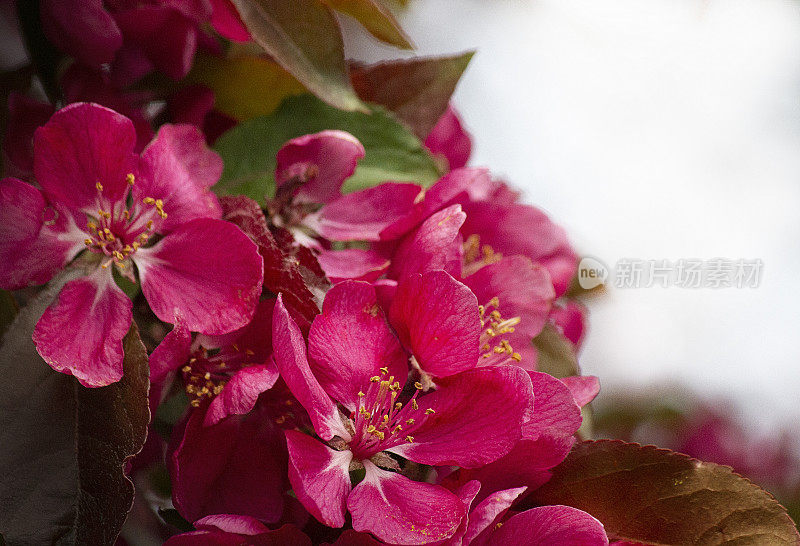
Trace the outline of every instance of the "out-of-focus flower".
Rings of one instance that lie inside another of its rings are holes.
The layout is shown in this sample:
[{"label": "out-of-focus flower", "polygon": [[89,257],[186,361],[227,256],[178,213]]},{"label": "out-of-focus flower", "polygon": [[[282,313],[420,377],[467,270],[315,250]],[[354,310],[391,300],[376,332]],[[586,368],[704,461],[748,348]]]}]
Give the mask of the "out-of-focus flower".
[{"label": "out-of-focus flower", "polygon": [[110,64],[112,79],[116,87],[125,87],[156,69],[176,80],[183,78],[190,70],[199,42],[203,39],[200,25],[211,18],[212,8],[210,0],[146,0],[142,1],[134,0],[43,0],[41,4],[42,26],[47,37],[54,45],[83,64],[95,69]]},{"label": "out-of-focus flower", "polygon": [[162,320],[174,323],[178,315],[188,330],[220,335],[245,325],[252,316],[261,291],[263,265],[254,243],[233,224],[221,221],[219,203],[209,189],[217,180],[222,168],[220,157],[206,147],[201,134],[195,127],[165,125],[140,156],[134,153],[136,134],[132,121],[120,114],[94,104],[76,103],[57,112],[46,125],[36,130],[34,141],[34,175],[41,189],[12,177],[0,181],[0,208],[5,219],[0,240],[0,285],[8,290],[46,282],[82,252],[79,265],[86,275],[66,283],[55,301],[38,321],[33,337],[38,351],[53,369],[75,375],[86,386],[101,386],[117,381],[122,377],[122,340],[131,324],[131,302],[114,281],[114,271],[134,282],[138,276],[144,294],[154,313]]}]

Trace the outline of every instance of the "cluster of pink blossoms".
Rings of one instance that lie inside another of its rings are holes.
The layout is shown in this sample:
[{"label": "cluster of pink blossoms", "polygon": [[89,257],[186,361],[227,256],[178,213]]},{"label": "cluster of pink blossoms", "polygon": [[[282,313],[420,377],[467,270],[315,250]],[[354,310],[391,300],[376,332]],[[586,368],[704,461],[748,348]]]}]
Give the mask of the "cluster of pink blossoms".
[{"label": "cluster of pink blossoms", "polygon": [[562,230],[484,170],[463,167],[465,140],[451,111],[427,142],[432,151],[446,155],[452,170],[431,187],[389,182],[344,196],[339,192],[365,150],[348,132],[325,131],[291,140],[277,154],[277,191],[264,210],[245,196],[217,198],[211,191],[221,172],[221,161],[193,126],[165,125],[140,154],[135,152],[136,132],[130,119],[99,105],[78,102],[59,111],[34,133],[33,183],[8,177],[0,182],[0,212],[10,220],[0,226],[0,285],[8,290],[44,283],[61,274],[69,279],[39,321],[33,336],[38,352],[53,369],[72,374],[88,387],[107,385],[122,378],[122,340],[131,325],[131,299],[118,287],[121,277],[138,284],[155,317],[174,326],[150,357],[153,411],[178,384],[191,402],[165,447],[151,430],[151,453],[167,458],[174,508],[197,530],[170,538],[168,544],[319,543],[350,544],[608,544],[602,524],[585,512],[566,506],[524,506],[525,495],[548,480],[550,470],[568,454],[582,420],[580,408],[597,394],[597,379],[578,376],[560,380],[538,370],[533,340],[550,321],[577,344],[582,334],[582,309],[562,302],[577,261]]}]

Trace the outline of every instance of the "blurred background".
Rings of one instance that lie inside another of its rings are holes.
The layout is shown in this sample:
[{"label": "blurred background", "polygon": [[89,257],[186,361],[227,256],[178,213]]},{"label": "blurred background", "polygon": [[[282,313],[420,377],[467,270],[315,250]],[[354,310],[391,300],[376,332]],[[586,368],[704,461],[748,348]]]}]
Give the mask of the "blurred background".
[{"label": "blurred background", "polygon": [[[590,301],[590,328],[581,356],[583,372],[600,376],[602,388],[597,407],[616,394],[683,384],[726,415],[742,419],[743,426],[762,432],[782,426],[798,434],[800,375],[800,287],[797,280],[800,265],[800,3],[777,0],[617,0],[613,1],[551,0],[413,0],[400,20],[423,55],[478,50],[455,96],[455,103],[474,139],[473,165],[484,165],[523,190],[527,201],[544,209],[566,228],[580,254],[595,257],[611,267],[620,259],[762,259],[763,267],[758,288],[665,288],[611,289]],[[397,56],[397,50],[383,49],[354,25],[348,29],[350,55],[367,62]]]}]

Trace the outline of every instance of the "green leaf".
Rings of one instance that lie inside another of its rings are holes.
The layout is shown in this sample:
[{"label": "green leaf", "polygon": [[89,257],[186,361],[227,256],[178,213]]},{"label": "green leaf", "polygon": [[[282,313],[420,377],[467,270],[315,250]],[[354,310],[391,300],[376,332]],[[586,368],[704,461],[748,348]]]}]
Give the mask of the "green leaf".
[{"label": "green leaf", "polygon": [[362,100],[383,106],[392,112],[414,132],[421,139],[425,138],[445,111],[457,84],[473,56],[475,52],[468,52],[459,55],[395,60],[367,66],[354,66],[351,71],[351,80],[356,91]]},{"label": "green leaf", "polygon": [[341,32],[331,9],[314,0],[232,0],[254,41],[279,64],[300,81],[307,89],[332,106],[348,111],[365,110],[351,86],[344,57],[344,51]]},{"label": "green leaf", "polygon": [[358,112],[344,112],[331,107],[309,95],[288,98],[273,114],[244,122],[226,133],[217,142],[215,148],[226,164],[220,181],[214,188],[220,194],[243,194],[256,200],[263,206],[267,195],[271,196],[274,190],[275,155],[287,140],[306,134],[329,129],[337,129],[349,132],[358,138],[365,147],[366,155],[360,162],[353,176],[344,183],[343,191],[348,192],[376,185],[384,181],[409,181],[428,186],[436,181],[440,174],[431,156],[416,137],[381,109],[373,108],[370,114]]},{"label": "green leaf", "polygon": [[134,323],[124,340],[124,376],[121,381],[106,387],[90,389],[82,386],[71,376],[53,371],[39,356],[31,340],[33,328],[46,307],[52,302],[69,276],[63,275],[23,309],[4,337],[0,352],[0,381],[3,385],[3,395],[0,399],[0,531],[9,545],[28,544],[113,544],[133,502],[134,487],[123,471],[124,462],[140,450],[145,440],[149,415],[148,403],[149,373],[146,352]]},{"label": "green leaf", "polygon": [[785,510],[771,495],[748,480],[734,473],[729,467],[703,462],[669,450],[612,440],[580,442],[563,462],[554,469],[552,479],[525,501],[543,505],[561,504],[572,506],[588,512],[603,523],[609,536],[616,539],[655,545],[743,545],[747,544],[794,545],[800,543],[800,535]]},{"label": "green leaf", "polygon": [[537,370],[547,373],[557,378],[572,376],[580,374],[575,348],[569,340],[559,332],[557,328],[551,323],[546,323],[541,333],[532,341],[538,352]]}]

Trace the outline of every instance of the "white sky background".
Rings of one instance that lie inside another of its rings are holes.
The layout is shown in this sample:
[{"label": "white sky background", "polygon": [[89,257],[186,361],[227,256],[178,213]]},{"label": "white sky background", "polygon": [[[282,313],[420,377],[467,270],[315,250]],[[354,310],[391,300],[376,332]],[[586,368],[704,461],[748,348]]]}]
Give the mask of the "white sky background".
[{"label": "white sky background", "polygon": [[[543,208],[567,228],[579,251],[613,265],[618,259],[761,258],[765,265],[758,289],[662,289],[614,290],[592,306],[591,328],[581,361],[585,373],[599,375],[606,389],[665,380],[682,381],[704,393],[734,395],[757,424],[781,422],[798,428],[800,379],[800,41],[800,2],[769,0],[514,0],[413,0],[402,21],[422,55],[479,50],[454,98],[474,137],[473,165],[485,165],[525,190],[528,201]],[[368,62],[399,55],[352,31],[357,35],[347,44],[351,54]]]}]

